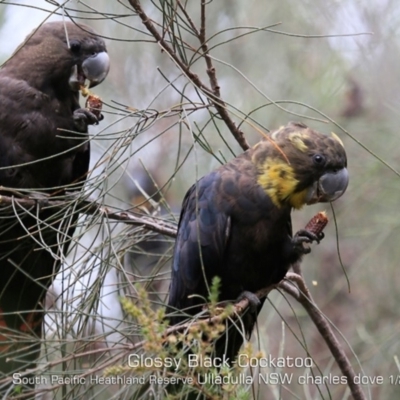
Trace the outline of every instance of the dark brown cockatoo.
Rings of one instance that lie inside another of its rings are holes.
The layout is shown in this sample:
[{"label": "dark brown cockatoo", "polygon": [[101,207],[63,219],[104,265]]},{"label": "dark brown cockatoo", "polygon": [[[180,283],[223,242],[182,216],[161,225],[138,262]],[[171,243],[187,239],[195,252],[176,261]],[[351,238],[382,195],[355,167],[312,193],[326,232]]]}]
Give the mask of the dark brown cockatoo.
[{"label": "dark brown cockatoo", "polygon": [[[0,196],[30,190],[48,195],[59,195],[67,191],[79,191],[85,182],[89,167],[90,149],[88,134],[88,125],[97,124],[102,117],[79,105],[79,90],[86,85],[92,87],[104,81],[109,69],[109,60],[104,41],[88,26],[71,22],[50,22],[43,25],[33,32],[0,69]],[[34,367],[39,354],[43,320],[43,303],[47,289],[56,275],[74,233],[77,216],[52,207],[24,209],[17,205],[0,208],[0,380],[15,371]]]}]

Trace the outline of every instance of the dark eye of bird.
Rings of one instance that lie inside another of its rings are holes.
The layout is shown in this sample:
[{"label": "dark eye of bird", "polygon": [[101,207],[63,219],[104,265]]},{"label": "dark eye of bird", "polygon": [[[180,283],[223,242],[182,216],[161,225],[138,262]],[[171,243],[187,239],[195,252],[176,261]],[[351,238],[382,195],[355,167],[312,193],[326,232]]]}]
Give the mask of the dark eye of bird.
[{"label": "dark eye of bird", "polygon": [[77,41],[71,41],[70,46],[71,51],[75,53],[76,53],[80,50],[81,46],[81,44]]},{"label": "dark eye of bird", "polygon": [[323,165],[325,162],[325,158],[324,156],[319,154],[316,154],[313,156],[313,160],[316,165]]}]

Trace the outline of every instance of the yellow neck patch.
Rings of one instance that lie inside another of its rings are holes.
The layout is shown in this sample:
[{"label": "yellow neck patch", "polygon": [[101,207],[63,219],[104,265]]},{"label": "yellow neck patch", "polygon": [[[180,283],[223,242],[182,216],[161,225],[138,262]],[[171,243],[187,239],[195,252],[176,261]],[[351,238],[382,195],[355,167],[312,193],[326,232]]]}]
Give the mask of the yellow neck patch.
[{"label": "yellow neck patch", "polygon": [[295,177],[294,169],[283,160],[275,158],[267,158],[262,165],[258,166],[260,174],[258,175],[257,182],[264,190],[266,194],[270,197],[272,201],[277,207],[281,207],[285,202],[290,204],[294,209],[299,209],[306,203],[307,189],[300,192],[294,193],[299,182]]}]

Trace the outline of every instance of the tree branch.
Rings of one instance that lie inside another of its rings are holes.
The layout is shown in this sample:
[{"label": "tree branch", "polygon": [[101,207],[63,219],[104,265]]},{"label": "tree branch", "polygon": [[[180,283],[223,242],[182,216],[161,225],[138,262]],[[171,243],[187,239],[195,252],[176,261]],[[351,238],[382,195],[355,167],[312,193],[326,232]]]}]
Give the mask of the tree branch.
[{"label": "tree branch", "polygon": [[[332,330],[329,323],[323,314],[318,308],[314,302],[302,276],[294,273],[288,273],[283,281],[279,283],[278,287],[282,289],[293,297],[304,307],[328,346],[339,367],[343,374],[347,379],[347,383],[355,400],[367,400],[361,388],[361,386],[355,383],[355,373],[340,343],[337,339]],[[293,284],[294,282],[297,286],[297,289]]]},{"label": "tree branch", "polygon": [[[212,90],[202,82],[198,75],[192,72],[189,66],[182,61],[173,49],[160,34],[155,26],[144,11],[139,0],[129,0],[129,2],[137,14],[141,19],[148,31],[152,34],[156,41],[178,66],[190,80],[197,87],[207,96],[215,107],[219,115],[243,150],[246,150],[250,147],[245,138],[243,133],[231,118],[227,110],[225,102],[220,98],[219,87],[215,73],[215,69],[212,65],[208,52],[208,48],[206,43],[205,38],[201,40],[203,53],[208,67],[207,72],[211,80]],[[205,2],[202,0],[202,15],[205,7]],[[202,35],[202,32],[199,33],[196,28],[196,30],[200,39]]]},{"label": "tree branch", "polygon": [[127,210],[117,210],[107,206],[102,205],[93,200],[80,199],[79,197],[73,196],[72,198],[67,196],[65,199],[53,199],[40,193],[40,197],[27,196],[16,198],[13,196],[0,195],[0,209],[8,207],[12,205],[18,205],[24,208],[29,208],[36,207],[39,212],[50,208],[57,208],[62,209],[74,204],[79,206],[76,212],[88,215],[100,214],[109,219],[122,222],[129,225],[141,226],[145,229],[171,237],[176,237],[177,231],[176,225],[166,222],[161,222],[159,219]]}]

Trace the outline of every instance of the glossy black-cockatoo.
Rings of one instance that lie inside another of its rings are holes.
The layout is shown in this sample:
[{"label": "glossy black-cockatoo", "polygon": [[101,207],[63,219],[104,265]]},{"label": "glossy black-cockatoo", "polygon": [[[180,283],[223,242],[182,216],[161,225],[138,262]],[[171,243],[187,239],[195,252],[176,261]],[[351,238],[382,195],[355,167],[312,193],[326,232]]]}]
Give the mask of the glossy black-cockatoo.
[{"label": "glossy black-cockatoo", "polygon": [[[0,187],[0,194],[11,196],[12,192],[5,188],[12,188],[19,192],[28,189],[50,195],[80,190],[85,182],[89,167],[90,149],[88,125],[97,124],[101,118],[79,104],[79,90],[85,85],[92,87],[102,82],[109,72],[109,60],[104,41],[88,26],[71,22],[50,22],[43,25],[29,35],[0,70]],[[75,229],[76,215],[50,206],[37,213],[35,206],[27,212],[16,204],[15,207],[0,208],[0,378],[9,375],[12,371],[34,366],[39,353],[43,321],[43,303],[47,289],[56,275]]]},{"label": "glossy black-cockatoo", "polygon": [[[306,251],[303,243],[321,239],[310,232],[302,230],[292,236],[291,212],[307,204],[334,201],[344,193],[348,184],[347,160],[343,144],[336,135],[326,136],[298,123],[291,123],[270,134],[268,140],[263,140],[236,158],[202,178],[190,188],[183,201],[173,259],[172,278],[169,297],[170,324],[176,324],[201,311],[205,301],[209,296],[208,290],[215,275],[220,278],[220,301],[234,301],[244,294],[255,303],[251,294],[282,280],[291,266],[298,261]],[[243,342],[244,335],[250,336],[265,299],[261,299],[253,311],[249,311],[242,317],[245,333],[240,332],[241,323],[230,325],[216,345],[214,355],[233,362]]]}]

